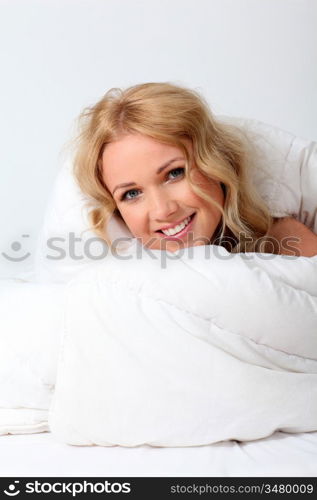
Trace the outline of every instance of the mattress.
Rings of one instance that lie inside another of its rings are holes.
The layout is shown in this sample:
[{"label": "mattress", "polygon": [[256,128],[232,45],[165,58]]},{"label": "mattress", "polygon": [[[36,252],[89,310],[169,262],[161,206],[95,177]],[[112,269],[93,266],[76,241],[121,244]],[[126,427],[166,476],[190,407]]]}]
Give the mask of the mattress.
[{"label": "mattress", "polygon": [[268,438],[247,442],[228,441],[206,446],[179,448],[165,448],[141,446],[135,448],[87,446],[72,446],[58,443],[49,432],[34,434],[0,436],[0,471],[1,477],[13,476],[38,477],[156,477],[218,477],[238,476],[255,477],[317,477],[317,432],[297,434],[277,432]]}]

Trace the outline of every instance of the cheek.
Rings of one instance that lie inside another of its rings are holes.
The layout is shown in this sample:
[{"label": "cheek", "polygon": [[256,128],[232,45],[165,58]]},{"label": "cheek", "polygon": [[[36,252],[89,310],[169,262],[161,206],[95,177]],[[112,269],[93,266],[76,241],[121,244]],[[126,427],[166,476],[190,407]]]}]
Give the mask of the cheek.
[{"label": "cheek", "polygon": [[224,202],[224,194],[219,181],[208,179],[200,172],[196,169],[194,169],[191,178],[193,183],[195,184],[207,194],[211,195],[213,199],[214,199],[223,206]]},{"label": "cheek", "polygon": [[133,207],[125,207],[127,208],[122,208],[119,210],[122,217],[125,223],[128,227],[131,232],[136,236],[137,236],[143,233],[145,225],[144,221],[145,219],[144,214],[140,213],[140,210],[136,211],[133,210]]},{"label": "cheek", "polygon": [[212,197],[217,203],[221,205],[221,207],[224,207],[225,198],[224,193],[219,182],[213,182],[213,184],[211,187],[211,193]]},{"label": "cheek", "polygon": [[[199,188],[201,189],[209,196],[221,206],[223,207],[225,199],[223,191],[219,183],[215,181],[204,182],[199,183]],[[219,210],[213,205],[207,201],[202,198],[192,190],[191,191],[192,195],[191,195],[197,206],[205,208],[212,212],[219,212]]]}]

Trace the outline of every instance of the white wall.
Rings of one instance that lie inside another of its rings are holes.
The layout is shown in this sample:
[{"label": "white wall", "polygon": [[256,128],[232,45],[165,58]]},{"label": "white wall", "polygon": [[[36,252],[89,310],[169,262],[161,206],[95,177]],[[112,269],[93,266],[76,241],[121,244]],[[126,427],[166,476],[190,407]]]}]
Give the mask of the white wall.
[{"label": "white wall", "polygon": [[[255,118],[273,124],[309,139],[317,138],[317,33],[316,26],[317,4],[315,0],[56,0],[0,0],[0,125],[1,141],[0,160],[1,176],[0,201],[0,277],[14,276],[31,266],[33,250],[52,183],[62,159],[59,153],[72,133],[74,120],[84,106],[94,103],[111,87],[122,87],[146,81],[170,81],[194,87],[205,95],[215,113]],[[17,257],[30,252],[31,256],[19,263],[8,262],[1,252]]]}]

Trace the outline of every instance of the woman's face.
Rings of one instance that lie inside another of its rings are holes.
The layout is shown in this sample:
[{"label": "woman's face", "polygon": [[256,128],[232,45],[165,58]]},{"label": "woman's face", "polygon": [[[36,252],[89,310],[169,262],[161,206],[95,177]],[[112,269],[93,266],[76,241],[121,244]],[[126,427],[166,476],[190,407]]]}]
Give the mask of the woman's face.
[{"label": "woman's face", "polygon": [[[166,250],[173,252],[183,247],[201,245],[209,243],[221,219],[220,211],[195,194],[185,176],[185,157],[182,151],[174,146],[164,144],[146,136],[134,134],[130,134],[105,146],[102,158],[102,173],[105,184],[112,195],[119,211],[128,228],[135,237],[141,240],[142,245],[148,248]],[[194,164],[189,168],[194,169],[192,180],[210,195],[223,207],[224,201],[224,195],[219,182],[207,179],[203,176]],[[189,139],[184,142],[192,155],[192,147]]]}]

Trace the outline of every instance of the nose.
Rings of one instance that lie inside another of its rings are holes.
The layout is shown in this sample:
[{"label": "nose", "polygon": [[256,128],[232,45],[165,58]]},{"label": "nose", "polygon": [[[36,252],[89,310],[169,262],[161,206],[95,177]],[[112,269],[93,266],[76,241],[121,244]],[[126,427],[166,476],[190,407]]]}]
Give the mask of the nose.
[{"label": "nose", "polygon": [[152,192],[149,197],[149,215],[150,219],[159,222],[166,222],[179,210],[179,206],[178,202],[167,193],[160,192]]}]

